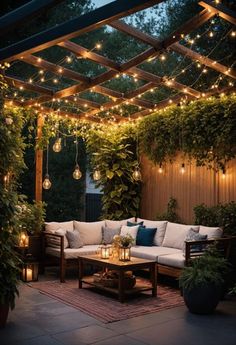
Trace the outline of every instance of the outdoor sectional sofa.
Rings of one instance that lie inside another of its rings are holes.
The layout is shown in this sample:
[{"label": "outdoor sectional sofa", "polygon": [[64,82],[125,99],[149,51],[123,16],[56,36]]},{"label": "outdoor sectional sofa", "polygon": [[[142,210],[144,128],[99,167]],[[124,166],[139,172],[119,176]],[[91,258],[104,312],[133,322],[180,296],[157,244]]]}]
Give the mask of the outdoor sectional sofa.
[{"label": "outdoor sectional sofa", "polygon": [[[135,225],[135,221],[144,225],[147,229],[152,228],[157,228],[153,241],[153,245],[149,246],[135,245],[131,247],[131,255],[136,257],[148,259],[157,261],[158,273],[169,275],[174,277],[178,277],[183,267],[188,264],[189,260],[200,253],[206,244],[216,240],[222,244],[225,250],[229,250],[229,243],[228,239],[222,238],[222,229],[215,227],[209,227],[194,225],[186,225],[162,221],[154,221],[138,218],[139,219],[132,218],[120,221],[106,220],[95,222],[82,222],[78,221],[58,222],[45,223],[44,242],[44,264],[46,265],[49,258],[59,261],[60,267],[60,278],[61,282],[65,282],[65,277],[66,267],[77,259],[78,255],[89,254],[96,254],[102,242],[102,231],[104,226],[111,234],[110,238],[122,227],[123,231],[128,232],[132,228],[125,227],[129,221],[134,226],[130,233],[139,227]],[[66,233],[69,232],[75,235],[79,235],[80,243],[74,247],[81,246],[78,248],[70,248]],[[185,241],[188,237],[189,231],[199,235],[193,240]]]}]

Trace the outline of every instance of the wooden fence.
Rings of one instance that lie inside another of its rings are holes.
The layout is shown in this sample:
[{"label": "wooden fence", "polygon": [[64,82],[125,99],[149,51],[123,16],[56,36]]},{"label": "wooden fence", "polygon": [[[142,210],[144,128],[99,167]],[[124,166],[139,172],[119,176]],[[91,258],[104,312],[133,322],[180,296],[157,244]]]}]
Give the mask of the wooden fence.
[{"label": "wooden fence", "polygon": [[[163,173],[159,173],[159,166],[156,166],[145,157],[142,157],[142,173],[143,179],[141,209],[141,217],[148,219],[155,219],[157,214],[165,211],[170,197],[176,198],[178,205],[177,212],[183,222],[191,223],[194,218],[193,207],[198,204],[204,203],[209,206],[213,206],[220,202],[225,203],[233,200],[236,201],[236,160],[233,160],[227,164],[226,173],[224,177],[222,171],[216,173],[214,170],[196,166],[195,162],[191,162],[184,161],[179,155],[173,163],[166,164],[163,168]],[[185,172],[182,174],[180,170],[183,161],[185,165]]]}]

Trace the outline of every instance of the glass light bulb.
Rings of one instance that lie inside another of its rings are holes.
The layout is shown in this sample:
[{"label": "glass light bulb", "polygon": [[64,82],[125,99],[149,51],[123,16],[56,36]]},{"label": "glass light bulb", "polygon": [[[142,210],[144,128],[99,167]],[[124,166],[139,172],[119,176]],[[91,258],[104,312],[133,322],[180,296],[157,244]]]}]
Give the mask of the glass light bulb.
[{"label": "glass light bulb", "polygon": [[138,167],[136,167],[132,175],[133,179],[136,181],[141,181],[142,177],[140,170],[140,168]]},{"label": "glass light bulb", "polygon": [[73,174],[73,178],[77,180],[78,180],[82,177],[82,173],[81,172],[78,163],[75,167]]},{"label": "glass light bulb", "polygon": [[185,165],[186,164],[182,163],[180,171],[182,175],[183,174],[185,173]]},{"label": "glass light bulb", "polygon": [[101,174],[100,170],[96,169],[93,174],[93,178],[96,182],[97,181],[101,179]]},{"label": "glass light bulb", "polygon": [[160,164],[158,170],[159,174],[162,174],[163,172],[162,164]]},{"label": "glass light bulb", "polygon": [[53,146],[53,151],[56,152],[60,152],[62,148],[61,143],[61,138],[60,138],[56,139],[56,140]]},{"label": "glass light bulb", "polygon": [[46,191],[47,190],[51,188],[51,182],[49,178],[49,176],[50,175],[46,174],[43,182],[43,187]]}]

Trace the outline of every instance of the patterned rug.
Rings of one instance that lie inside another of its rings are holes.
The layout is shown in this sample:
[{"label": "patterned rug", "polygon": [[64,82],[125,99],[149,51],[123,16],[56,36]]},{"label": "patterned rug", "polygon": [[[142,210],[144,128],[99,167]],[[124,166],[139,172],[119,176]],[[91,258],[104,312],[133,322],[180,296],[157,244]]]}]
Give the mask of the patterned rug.
[{"label": "patterned rug", "polygon": [[[100,293],[99,290],[90,287],[86,287],[82,289],[78,289],[78,280],[67,280],[66,283],[61,283],[57,281],[47,281],[30,283],[29,286],[38,290],[42,293],[75,308],[76,308],[105,323],[108,323],[135,317],[150,313],[161,311],[175,307],[180,306],[184,304],[183,299],[180,294],[179,290],[158,284],[157,297],[152,297],[150,292],[146,292],[135,296],[129,297],[124,303],[120,303],[115,297],[104,292]],[[141,278],[147,285],[148,281]]]}]

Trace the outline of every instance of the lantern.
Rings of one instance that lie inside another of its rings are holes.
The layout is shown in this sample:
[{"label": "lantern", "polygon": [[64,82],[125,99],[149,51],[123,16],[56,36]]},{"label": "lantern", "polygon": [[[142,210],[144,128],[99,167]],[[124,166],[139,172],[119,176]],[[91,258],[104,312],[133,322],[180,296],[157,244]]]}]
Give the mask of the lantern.
[{"label": "lantern", "polygon": [[130,247],[120,247],[119,250],[119,260],[122,261],[130,261],[131,257],[131,252]]},{"label": "lantern", "polygon": [[27,248],[29,245],[29,236],[24,232],[20,232],[19,239],[19,247],[22,248]]},{"label": "lantern", "polygon": [[110,253],[110,247],[106,245],[102,245],[101,248],[101,253],[100,251],[101,255],[101,258],[104,259],[109,259]]},{"label": "lantern", "polygon": [[27,262],[29,263],[24,263],[22,268],[21,277],[22,281],[24,282],[28,282],[37,281],[38,279],[38,263],[36,262]]}]

